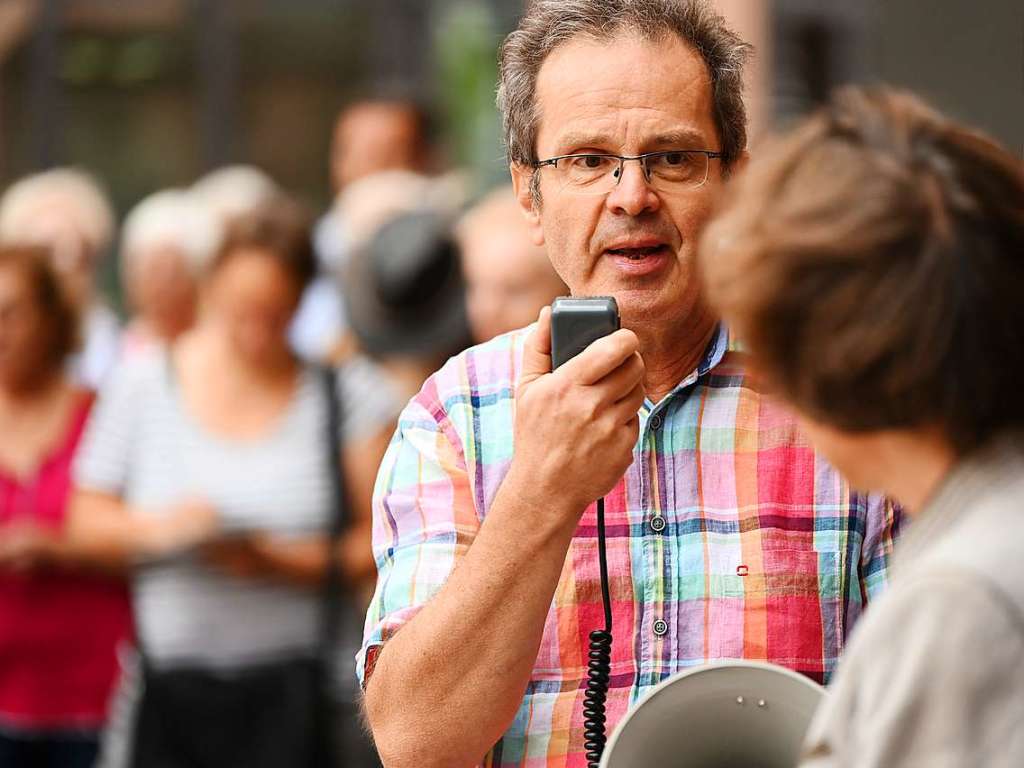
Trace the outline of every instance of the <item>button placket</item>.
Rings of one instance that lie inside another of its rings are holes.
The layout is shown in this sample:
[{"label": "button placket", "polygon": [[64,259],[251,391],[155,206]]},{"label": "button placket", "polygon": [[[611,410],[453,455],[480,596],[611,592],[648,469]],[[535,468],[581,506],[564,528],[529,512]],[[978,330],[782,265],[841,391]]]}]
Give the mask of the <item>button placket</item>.
[{"label": "button placket", "polygon": [[[642,615],[641,621],[642,625],[651,626],[647,623],[654,618],[645,612],[651,609],[657,610],[656,603],[658,588],[660,553],[660,537],[642,536],[642,545],[644,560],[644,571],[642,583],[642,599],[640,606],[646,615]],[[641,430],[638,463],[639,489],[639,512],[645,519],[653,505],[652,494],[653,482],[649,475],[651,470],[650,463],[653,441],[648,439],[650,434],[646,426]],[[650,674],[655,668],[654,646],[652,637],[648,631],[641,631],[639,635],[640,656],[637,660],[639,674],[643,677]]]},{"label": "button placket", "polygon": [[[660,431],[664,423],[664,418],[661,412],[657,412],[652,415],[648,422],[649,431],[648,435],[651,447],[651,454],[655,462],[658,457],[657,450],[657,437],[654,433]],[[649,529],[655,533],[661,533],[667,528],[667,522],[661,511],[654,511],[648,522]]]},{"label": "button placket", "polygon": [[[651,614],[648,621],[652,621],[646,636],[651,639],[664,637],[668,632],[668,625],[664,618],[665,573],[667,552],[665,536],[658,535],[644,537],[650,543],[650,557],[648,561],[650,569],[647,607]],[[645,441],[649,450],[645,464],[647,476],[645,507],[649,515],[648,528],[658,534],[666,529],[667,521],[661,510],[665,490],[660,488],[658,483],[660,459],[658,452],[659,437],[654,424],[660,428],[662,418],[660,414],[654,414],[648,424],[649,428]],[[659,672],[662,668],[660,657],[664,650],[658,651],[656,643],[648,660],[651,672]]]}]

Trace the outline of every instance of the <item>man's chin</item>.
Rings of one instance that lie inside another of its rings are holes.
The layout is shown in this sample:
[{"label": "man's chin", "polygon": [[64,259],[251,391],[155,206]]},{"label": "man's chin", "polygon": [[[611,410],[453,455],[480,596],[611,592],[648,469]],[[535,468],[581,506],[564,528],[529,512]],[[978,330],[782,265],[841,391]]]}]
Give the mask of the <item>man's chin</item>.
[{"label": "man's chin", "polygon": [[684,299],[673,297],[663,290],[623,288],[607,293],[616,299],[623,327],[629,327],[636,324],[671,326],[680,320],[680,311],[685,305]]}]

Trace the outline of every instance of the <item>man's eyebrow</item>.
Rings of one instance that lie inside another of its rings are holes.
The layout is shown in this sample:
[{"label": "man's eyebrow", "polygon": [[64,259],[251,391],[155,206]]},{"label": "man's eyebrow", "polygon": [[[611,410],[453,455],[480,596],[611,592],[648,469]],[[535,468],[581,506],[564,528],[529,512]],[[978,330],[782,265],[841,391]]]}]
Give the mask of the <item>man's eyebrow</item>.
[{"label": "man's eyebrow", "polygon": [[689,129],[680,129],[661,134],[655,137],[649,142],[650,146],[667,147],[682,149],[690,149],[705,148],[701,145],[706,143],[706,139],[700,132]]},{"label": "man's eyebrow", "polygon": [[[708,148],[703,146],[707,141],[703,135],[698,131],[690,129],[678,129],[659,134],[652,138],[645,141],[644,148],[654,147],[665,148],[689,149]],[[596,133],[569,133],[559,139],[557,145],[559,154],[578,151],[579,148],[607,151],[618,151],[610,148],[613,142],[607,135]]]},{"label": "man's eyebrow", "polygon": [[556,146],[559,148],[559,152],[574,151],[578,148],[583,147],[595,149],[601,147],[607,148],[611,143],[610,139],[605,135],[594,133],[581,133],[569,133],[559,139]]}]

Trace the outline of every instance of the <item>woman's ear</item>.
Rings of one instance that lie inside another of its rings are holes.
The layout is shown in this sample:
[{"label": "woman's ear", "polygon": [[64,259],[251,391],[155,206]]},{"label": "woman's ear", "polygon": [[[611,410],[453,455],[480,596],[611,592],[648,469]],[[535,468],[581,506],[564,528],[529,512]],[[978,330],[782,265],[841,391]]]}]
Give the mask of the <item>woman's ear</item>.
[{"label": "woman's ear", "polygon": [[537,246],[543,246],[545,241],[540,215],[540,201],[533,188],[533,176],[536,170],[519,163],[514,162],[509,165],[515,196],[526,219],[531,234],[531,238]]}]

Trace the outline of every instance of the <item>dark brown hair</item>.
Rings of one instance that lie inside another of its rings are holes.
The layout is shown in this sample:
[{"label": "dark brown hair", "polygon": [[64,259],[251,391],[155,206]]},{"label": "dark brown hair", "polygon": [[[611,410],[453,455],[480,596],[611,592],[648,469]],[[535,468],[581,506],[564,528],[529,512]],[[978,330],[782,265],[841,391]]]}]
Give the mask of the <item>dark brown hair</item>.
[{"label": "dark brown hair", "polygon": [[79,317],[74,304],[63,289],[60,281],[52,266],[49,250],[41,247],[17,245],[0,245],[0,269],[14,268],[27,280],[32,294],[49,330],[50,337],[47,341],[50,363],[58,368],[62,366],[66,358],[76,351],[79,345]]},{"label": "dark brown hair", "polygon": [[808,416],[847,431],[924,426],[939,426],[961,454],[979,447],[999,432],[1024,426],[1024,176],[1024,163],[989,139],[941,116],[911,95],[894,90],[850,88],[836,93],[830,104],[787,137],[765,147],[734,186],[723,212],[704,233],[700,258],[709,298],[735,326],[769,382]]},{"label": "dark brown hair", "polygon": [[212,269],[216,271],[240,251],[248,249],[262,251],[273,257],[292,277],[296,288],[301,292],[315,276],[317,267],[311,236],[312,219],[305,207],[290,198],[279,196],[230,222],[212,263]]},{"label": "dark brown hair", "polygon": [[537,161],[536,142],[538,117],[536,103],[536,80],[543,62],[556,48],[578,37],[604,41],[625,33],[636,33],[654,42],[672,33],[697,50],[707,66],[712,88],[713,116],[721,146],[723,168],[727,169],[739,158],[746,145],[747,118],[743,95],[743,68],[753,49],[728,28],[722,16],[705,0],[533,0],[515,32],[508,35],[501,48],[499,60],[500,78],[497,101],[503,117],[504,135],[509,161],[529,166]]}]

